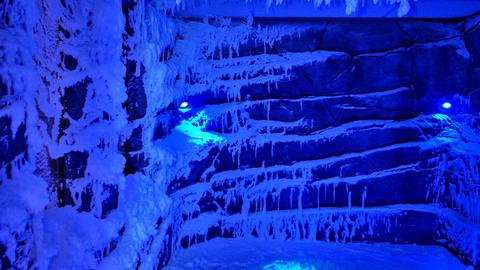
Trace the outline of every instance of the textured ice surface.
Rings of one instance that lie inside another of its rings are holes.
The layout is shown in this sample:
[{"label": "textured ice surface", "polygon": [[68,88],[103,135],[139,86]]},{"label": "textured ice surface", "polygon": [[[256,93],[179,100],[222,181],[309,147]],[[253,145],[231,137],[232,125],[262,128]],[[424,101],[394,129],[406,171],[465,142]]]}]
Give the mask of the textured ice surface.
[{"label": "textured ice surface", "polygon": [[[346,0],[342,1],[322,0],[307,0],[306,3],[312,3],[312,8],[318,9],[336,5],[345,5],[345,15],[351,15],[356,12],[359,8],[371,3],[376,4],[385,4],[389,5],[398,6],[397,15],[402,16],[406,15],[410,10],[412,0],[374,0],[370,1],[360,0]],[[156,0],[158,5],[171,8],[175,6],[180,7],[185,6],[194,1],[184,0],[175,0],[175,2],[172,0]],[[292,1],[280,0],[264,0],[265,4],[268,10],[273,9],[278,6],[291,4]],[[245,3],[262,3],[262,1],[245,0]],[[227,5],[229,1],[216,1],[225,5]]]},{"label": "textured ice surface", "polygon": [[205,243],[199,244],[174,254],[170,263],[166,268],[167,270],[188,269],[240,269],[244,270],[255,269],[282,269],[299,270],[304,269],[327,270],[365,270],[378,269],[401,270],[407,269],[412,270],[420,269],[425,270],[433,269],[440,270],[447,270],[468,269],[444,248],[432,246],[400,245],[384,244],[348,244],[302,241],[265,241],[254,239],[215,239]]}]

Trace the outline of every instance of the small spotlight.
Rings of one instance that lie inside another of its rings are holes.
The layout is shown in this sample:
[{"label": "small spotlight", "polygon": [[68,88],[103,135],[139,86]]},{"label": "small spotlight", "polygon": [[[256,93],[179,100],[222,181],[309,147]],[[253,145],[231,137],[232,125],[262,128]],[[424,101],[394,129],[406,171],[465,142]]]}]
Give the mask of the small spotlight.
[{"label": "small spotlight", "polygon": [[452,104],[448,102],[444,102],[442,105],[442,108],[446,109],[450,109],[452,106]]},{"label": "small spotlight", "polygon": [[189,103],[184,101],[184,102],[181,103],[178,110],[182,113],[185,113],[190,111],[192,109],[190,108],[189,107]]}]

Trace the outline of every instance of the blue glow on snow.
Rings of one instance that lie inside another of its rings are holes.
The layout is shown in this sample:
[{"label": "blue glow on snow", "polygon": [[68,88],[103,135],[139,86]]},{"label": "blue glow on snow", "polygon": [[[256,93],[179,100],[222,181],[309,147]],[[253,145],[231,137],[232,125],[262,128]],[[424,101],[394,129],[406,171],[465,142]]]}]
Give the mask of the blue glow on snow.
[{"label": "blue glow on snow", "polygon": [[272,263],[264,266],[262,270],[316,270],[316,266],[310,265],[303,263],[292,261],[277,260]]},{"label": "blue glow on snow", "polygon": [[181,113],[185,113],[191,110],[191,108],[179,108],[179,110]]},{"label": "blue glow on snow", "polygon": [[442,108],[446,109],[450,109],[452,106],[452,104],[448,102],[444,102],[442,105]]},{"label": "blue glow on snow", "polygon": [[175,129],[191,138],[191,139],[188,141],[197,145],[204,145],[210,143],[219,143],[225,140],[225,138],[221,136],[208,132],[204,131],[209,120],[210,120],[208,116],[204,110],[199,112],[194,116],[189,118],[181,121],[179,125],[175,127]]},{"label": "blue glow on snow", "polygon": [[451,119],[448,115],[437,113],[438,114],[433,114],[432,117],[437,120],[438,120],[443,124],[449,124],[451,123]]}]

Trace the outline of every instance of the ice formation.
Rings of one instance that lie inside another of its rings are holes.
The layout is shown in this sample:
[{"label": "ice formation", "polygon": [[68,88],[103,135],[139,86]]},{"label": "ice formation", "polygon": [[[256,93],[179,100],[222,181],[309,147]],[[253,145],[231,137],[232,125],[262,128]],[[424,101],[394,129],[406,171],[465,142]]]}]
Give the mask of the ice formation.
[{"label": "ice formation", "polygon": [[[410,11],[412,2],[417,1],[415,0],[342,0],[300,0],[311,4],[313,9],[327,8],[334,5],[345,5],[345,14],[350,15],[354,14],[370,3],[377,5],[392,5],[397,8],[398,6],[397,15],[401,17],[406,15]],[[181,9],[191,5],[195,6],[195,1],[187,0],[166,1],[164,0],[156,0],[160,6],[172,9]],[[284,5],[291,5],[295,1],[279,0],[244,0],[245,3],[264,3],[267,10]],[[228,1],[222,1],[223,4],[228,4]],[[231,2],[239,2],[235,0]]]},{"label": "ice formation", "polygon": [[[396,87],[416,79],[381,80],[389,73],[409,73],[421,60],[421,51],[440,48],[453,51],[451,61],[466,68],[470,45],[458,40],[452,23],[442,35],[447,39],[435,43],[430,36],[420,36],[408,23],[402,24],[398,33],[410,33],[430,44],[414,46],[414,64],[401,38],[394,37],[391,44],[382,44],[389,52],[369,52],[365,47],[352,45],[344,51],[318,50],[319,45],[328,48],[329,28],[357,26],[322,22],[254,25],[226,19],[219,19],[208,24],[192,21],[178,25],[182,39],[177,41],[178,54],[174,51],[172,61],[185,65],[185,84],[180,86],[192,102],[197,102],[211,117],[209,129],[225,136],[225,142],[210,144],[194,164],[204,169],[184,173],[170,185],[173,200],[180,203],[179,209],[183,216],[178,223],[177,248],[192,246],[218,236],[243,238],[253,236],[261,239],[294,240],[321,240],[339,242],[376,241],[390,241],[402,243],[442,244],[457,252],[462,259],[476,263],[477,254],[478,228],[473,217],[478,211],[473,205],[478,195],[476,168],[478,152],[476,120],[466,113],[468,102],[458,102],[452,111],[442,111],[442,102],[432,108],[433,102],[420,110],[442,113],[416,116],[412,87]],[[378,78],[380,84],[356,85],[335,83],[366,74]],[[383,66],[383,74],[373,74],[363,69],[368,61]],[[336,62],[345,63],[333,75],[328,74],[327,63]],[[371,138],[361,140],[359,148],[349,149],[355,140],[354,136]],[[396,57],[404,60],[403,65],[393,67],[385,63],[397,63]],[[422,220],[411,228],[409,219]],[[420,74],[417,80],[434,79]],[[190,48],[190,55],[182,54],[183,48]],[[372,43],[363,46],[377,48],[372,36]],[[467,154],[457,148],[461,146],[471,151]],[[317,115],[318,111],[339,115]],[[333,111],[323,110],[324,106],[332,106]],[[332,122],[325,123],[325,118],[333,118]],[[439,93],[429,92],[432,98]],[[303,79],[319,87],[314,88]],[[323,42],[316,37],[323,36]]]},{"label": "ice formation", "polygon": [[[7,269],[150,269],[166,267],[173,253],[213,238],[228,237],[286,240],[320,240],[334,242],[386,242],[446,246],[465,263],[478,268],[480,156],[479,121],[480,28],[478,15],[452,21],[323,19],[294,21],[254,18],[180,18],[174,14],[186,2],[153,0],[97,1],[92,0],[48,1],[17,0],[0,2],[0,267]],[[372,1],[399,6],[398,15],[406,15],[414,1],[402,0]],[[365,2],[345,0],[346,14],[356,13]],[[328,8],[334,1],[309,1],[317,8]],[[267,7],[290,4],[281,0],[266,0]],[[452,106],[448,110],[440,105],[448,101]]]},{"label": "ice formation", "polygon": [[[404,16],[409,12],[410,8],[410,0],[388,0],[384,1],[378,0],[371,0],[375,4],[379,4],[383,2],[390,4],[398,4],[399,6],[398,12],[398,16]],[[345,14],[350,15],[358,11],[358,7],[366,3],[364,1],[356,0],[345,0]],[[334,1],[330,0],[308,0],[309,2],[313,2],[315,8],[318,8],[324,5],[328,7]],[[284,0],[266,0],[267,9],[274,5],[280,5],[284,3]],[[246,0],[247,2],[252,0]]]}]

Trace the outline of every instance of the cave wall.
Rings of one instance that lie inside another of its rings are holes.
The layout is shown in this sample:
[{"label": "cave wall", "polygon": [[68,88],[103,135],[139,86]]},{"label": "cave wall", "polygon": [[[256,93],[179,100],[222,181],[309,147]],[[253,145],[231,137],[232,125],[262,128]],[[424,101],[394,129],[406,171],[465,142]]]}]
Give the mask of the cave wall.
[{"label": "cave wall", "polygon": [[[371,241],[444,245],[468,264],[477,264],[478,228],[474,219],[478,212],[473,206],[477,192],[478,175],[454,175],[468,164],[478,164],[478,138],[464,135],[478,128],[478,120],[471,116],[478,114],[477,54],[479,26],[477,16],[448,20],[388,19],[350,19],[342,18],[303,20],[287,19],[213,19],[203,22],[186,19],[179,22],[179,33],[172,60],[184,67],[175,86],[186,94],[183,100],[191,104],[187,112],[173,108],[167,113],[177,120],[164,140],[185,141],[179,151],[191,157],[187,171],[181,170],[168,187],[168,193],[179,206],[177,245],[185,247],[216,237],[257,237],[269,239],[312,239],[343,242],[356,241]],[[467,154],[459,150],[465,142],[472,151]],[[462,165],[443,170],[459,158]],[[452,103],[452,109],[441,108],[444,102]],[[197,132],[198,127],[206,132]]]}]

